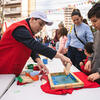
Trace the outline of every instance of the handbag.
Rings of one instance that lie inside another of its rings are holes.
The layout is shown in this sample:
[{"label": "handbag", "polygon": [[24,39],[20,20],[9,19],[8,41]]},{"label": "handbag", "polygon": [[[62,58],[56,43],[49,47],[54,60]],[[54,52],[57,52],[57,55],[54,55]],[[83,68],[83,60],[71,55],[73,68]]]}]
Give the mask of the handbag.
[{"label": "handbag", "polygon": [[75,27],[75,23],[74,26],[74,31],[77,38],[81,43],[85,45],[85,44],[77,35]]}]

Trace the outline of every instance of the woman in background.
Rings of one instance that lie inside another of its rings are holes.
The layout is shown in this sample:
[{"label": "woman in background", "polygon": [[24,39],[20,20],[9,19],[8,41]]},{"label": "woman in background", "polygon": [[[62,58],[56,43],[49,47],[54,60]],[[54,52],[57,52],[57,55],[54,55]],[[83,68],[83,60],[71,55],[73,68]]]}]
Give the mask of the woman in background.
[{"label": "woman in background", "polygon": [[74,66],[75,66],[80,70],[81,70],[79,64],[82,60],[86,58],[85,54],[84,53],[84,45],[88,42],[93,42],[93,35],[91,31],[89,26],[87,24],[83,23],[81,14],[79,10],[78,9],[74,9],[71,15],[71,17],[73,21],[74,25],[70,34],[68,34],[68,40],[66,46],[66,47],[68,50],[67,55],[71,60]]}]

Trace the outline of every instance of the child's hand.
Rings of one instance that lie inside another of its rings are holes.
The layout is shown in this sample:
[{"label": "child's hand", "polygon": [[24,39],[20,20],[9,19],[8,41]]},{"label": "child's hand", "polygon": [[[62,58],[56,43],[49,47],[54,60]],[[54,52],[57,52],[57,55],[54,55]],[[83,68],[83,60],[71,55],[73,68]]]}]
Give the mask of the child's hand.
[{"label": "child's hand", "polygon": [[88,76],[88,80],[90,81],[94,81],[98,79],[100,79],[100,75],[97,71],[96,73],[94,73]]},{"label": "child's hand", "polygon": [[79,62],[81,63],[78,65],[83,66],[84,65],[83,62]]},{"label": "child's hand", "polygon": [[63,51],[64,55],[65,54],[68,52],[68,48],[64,48]]},{"label": "child's hand", "polygon": [[87,63],[85,65],[84,70],[88,71],[89,73],[91,70],[91,61],[87,61]]}]

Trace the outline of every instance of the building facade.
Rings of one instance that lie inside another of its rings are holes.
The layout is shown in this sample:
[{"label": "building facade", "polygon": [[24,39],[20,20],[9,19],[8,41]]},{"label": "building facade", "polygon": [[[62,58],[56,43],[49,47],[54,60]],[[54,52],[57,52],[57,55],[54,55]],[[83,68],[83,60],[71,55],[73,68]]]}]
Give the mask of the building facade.
[{"label": "building facade", "polygon": [[71,14],[74,8],[72,7],[67,7],[69,8],[64,8],[64,19],[65,27],[69,30],[71,27],[73,23],[71,18]]},{"label": "building facade", "polygon": [[5,30],[5,22],[7,26],[11,25],[13,23],[21,20],[25,18],[29,17],[30,13],[35,10],[35,0],[1,0],[0,5],[1,5],[0,10],[0,16],[1,14],[0,19],[1,24],[3,24],[3,30]]}]

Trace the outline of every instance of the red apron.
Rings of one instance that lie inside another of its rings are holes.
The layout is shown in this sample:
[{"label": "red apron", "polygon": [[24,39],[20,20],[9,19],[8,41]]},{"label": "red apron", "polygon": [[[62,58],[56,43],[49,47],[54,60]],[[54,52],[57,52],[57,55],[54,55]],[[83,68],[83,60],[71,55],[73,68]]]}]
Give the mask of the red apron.
[{"label": "red apron", "polygon": [[31,53],[32,50],[30,49],[20,42],[16,41],[15,38],[13,38],[12,34],[15,29],[20,26],[25,26],[29,31],[32,36],[32,33],[26,21],[24,20],[21,21],[13,24],[6,30],[6,31],[3,35],[3,36],[0,42],[0,74],[16,74],[17,77],[21,72],[25,64],[29,57],[30,57]]}]

